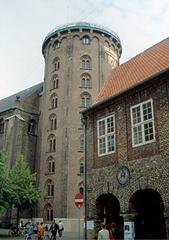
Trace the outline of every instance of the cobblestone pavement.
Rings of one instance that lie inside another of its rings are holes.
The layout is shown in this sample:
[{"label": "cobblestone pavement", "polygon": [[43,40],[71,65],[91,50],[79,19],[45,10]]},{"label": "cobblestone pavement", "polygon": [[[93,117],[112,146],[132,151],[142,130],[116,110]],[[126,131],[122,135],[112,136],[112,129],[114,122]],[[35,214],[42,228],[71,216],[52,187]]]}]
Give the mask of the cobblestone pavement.
[{"label": "cobblestone pavement", "polygon": [[[9,237],[8,235],[8,231],[10,230],[4,229],[0,229],[0,240],[25,240],[25,237]],[[81,234],[80,238],[78,233],[71,233],[63,232],[63,236],[62,236],[61,240],[84,240],[83,236]],[[61,239],[58,237],[57,237],[57,240]],[[45,238],[42,240],[48,240],[47,238],[45,239]]]}]

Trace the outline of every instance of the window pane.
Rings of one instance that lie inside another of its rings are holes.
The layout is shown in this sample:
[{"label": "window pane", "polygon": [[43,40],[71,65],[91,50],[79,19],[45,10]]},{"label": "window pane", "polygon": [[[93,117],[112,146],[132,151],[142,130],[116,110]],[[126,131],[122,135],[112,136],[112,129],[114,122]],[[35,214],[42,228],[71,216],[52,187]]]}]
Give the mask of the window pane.
[{"label": "window pane", "polygon": [[106,151],[106,145],[105,138],[101,138],[100,140],[99,138],[99,154],[104,154]]},{"label": "window pane", "polygon": [[143,117],[144,121],[151,119],[152,119],[152,111],[151,102],[146,102],[148,103],[143,104]]},{"label": "window pane", "polygon": [[137,107],[132,109],[132,115],[133,121],[133,125],[141,122],[141,115],[140,106]]},{"label": "window pane", "polygon": [[99,136],[105,135],[105,120],[101,120],[103,121],[99,121]]},{"label": "window pane", "polygon": [[138,144],[142,143],[143,139],[142,138],[142,130],[141,125],[133,128],[134,142],[135,145]]},{"label": "window pane", "polygon": [[145,139],[146,143],[148,141],[150,141],[154,139],[153,132],[153,126],[152,122],[151,122],[144,124]]},{"label": "window pane", "polygon": [[111,117],[107,119],[107,133],[115,132],[114,131],[114,119],[115,118]]},{"label": "window pane", "polygon": [[107,151],[110,152],[114,151],[114,145],[115,147],[114,140],[114,135],[111,135],[107,137],[107,149],[108,147]]}]

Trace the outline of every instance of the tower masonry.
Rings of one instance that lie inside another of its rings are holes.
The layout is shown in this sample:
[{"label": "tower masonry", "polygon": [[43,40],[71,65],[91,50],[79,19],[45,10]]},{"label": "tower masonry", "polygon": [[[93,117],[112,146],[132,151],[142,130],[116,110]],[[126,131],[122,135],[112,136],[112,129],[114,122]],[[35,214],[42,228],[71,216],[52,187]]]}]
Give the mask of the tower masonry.
[{"label": "tower masonry", "polygon": [[[52,220],[53,217],[59,218],[63,217],[68,218],[74,218],[78,217],[78,212],[74,202],[75,193],[84,193],[84,133],[81,115],[81,111],[90,106],[92,100],[96,97],[102,86],[112,69],[118,65],[122,50],[120,39],[114,32],[102,26],[85,22],[78,22],[60,26],[56,28],[47,35],[42,46],[42,50],[45,61],[45,68],[42,101],[40,107],[40,113],[39,144],[40,168],[39,183],[45,190],[45,195],[40,203],[38,215],[43,217],[44,220]],[[80,214],[83,215],[83,209]]]}]

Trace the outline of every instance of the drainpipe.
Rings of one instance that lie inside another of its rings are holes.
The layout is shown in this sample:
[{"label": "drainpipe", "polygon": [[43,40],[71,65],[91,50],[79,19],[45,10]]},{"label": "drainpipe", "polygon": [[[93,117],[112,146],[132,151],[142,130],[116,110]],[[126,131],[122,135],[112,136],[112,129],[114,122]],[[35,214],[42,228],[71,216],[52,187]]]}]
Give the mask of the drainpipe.
[{"label": "drainpipe", "polygon": [[87,124],[87,119],[85,115],[83,115],[84,131],[84,214],[85,212],[84,221],[84,239],[86,240],[87,238],[87,147],[86,140]]}]

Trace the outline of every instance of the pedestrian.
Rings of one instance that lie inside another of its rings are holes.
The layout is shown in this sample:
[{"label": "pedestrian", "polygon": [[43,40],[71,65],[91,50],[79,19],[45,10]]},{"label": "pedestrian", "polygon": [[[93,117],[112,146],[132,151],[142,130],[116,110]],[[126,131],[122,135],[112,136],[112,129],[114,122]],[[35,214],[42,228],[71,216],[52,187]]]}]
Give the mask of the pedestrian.
[{"label": "pedestrian", "polygon": [[53,222],[50,227],[50,229],[52,233],[53,240],[56,240],[56,236],[59,229],[59,227],[57,223],[56,223],[54,219]]},{"label": "pedestrian", "polygon": [[60,219],[58,225],[59,229],[58,232],[60,239],[62,236],[62,232],[64,231],[64,227],[62,221]]},{"label": "pedestrian", "polygon": [[50,239],[48,226],[46,224],[45,228],[44,237],[45,240],[49,240]]},{"label": "pedestrian", "polygon": [[43,225],[43,222],[41,222],[38,226],[37,234],[38,240],[42,240],[44,235],[45,229]]},{"label": "pedestrian", "polygon": [[32,235],[34,232],[34,227],[32,223],[30,223],[30,225],[27,231],[27,236],[26,240],[32,240]]},{"label": "pedestrian", "polygon": [[117,226],[115,222],[112,222],[110,229],[110,236],[113,238],[109,238],[114,240],[116,239],[119,239],[119,236]]},{"label": "pedestrian", "polygon": [[101,225],[101,229],[98,233],[98,240],[109,240],[109,232],[106,228],[106,226],[103,222]]}]

